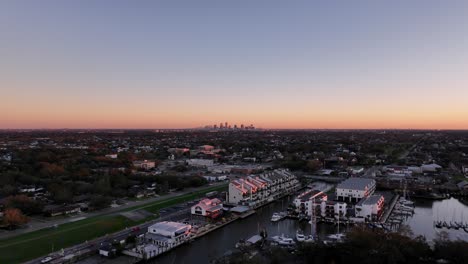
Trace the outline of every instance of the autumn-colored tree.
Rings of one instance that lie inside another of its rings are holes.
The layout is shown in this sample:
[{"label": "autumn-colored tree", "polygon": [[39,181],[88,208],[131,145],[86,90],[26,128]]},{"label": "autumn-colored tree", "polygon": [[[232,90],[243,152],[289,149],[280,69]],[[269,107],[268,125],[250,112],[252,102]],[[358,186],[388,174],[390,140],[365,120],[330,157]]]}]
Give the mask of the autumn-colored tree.
[{"label": "autumn-colored tree", "polygon": [[314,172],[322,168],[322,164],[319,160],[315,159],[313,160],[309,160],[307,163],[307,167],[309,171]]},{"label": "autumn-colored tree", "polygon": [[4,203],[7,208],[15,208],[19,209],[26,214],[36,214],[41,212],[43,208],[43,205],[33,200],[27,196],[23,194],[19,195],[10,196],[5,199],[5,203]]},{"label": "autumn-colored tree", "polygon": [[46,177],[49,177],[63,175],[65,172],[64,168],[61,166],[56,164],[46,163],[48,162],[43,162],[42,164],[41,162],[42,169],[40,170],[40,174]]},{"label": "autumn-colored tree", "polygon": [[22,214],[21,210],[14,208],[8,208],[4,211],[3,224],[9,226],[18,226],[27,223],[29,220],[29,218]]}]

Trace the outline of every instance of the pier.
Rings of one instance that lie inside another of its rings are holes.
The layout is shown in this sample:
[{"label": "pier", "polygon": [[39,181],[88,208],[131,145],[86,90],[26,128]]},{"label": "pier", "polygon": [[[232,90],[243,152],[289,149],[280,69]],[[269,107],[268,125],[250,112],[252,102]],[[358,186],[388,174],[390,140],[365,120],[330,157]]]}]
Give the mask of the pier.
[{"label": "pier", "polygon": [[391,201],[389,206],[382,217],[380,221],[382,223],[386,223],[391,214],[395,207],[399,199],[399,194],[396,194]]},{"label": "pier", "polygon": [[434,221],[433,226],[438,229],[444,228],[449,229],[453,229],[457,230],[462,229],[466,232],[468,233],[468,224],[467,222],[457,221],[452,221],[448,222],[444,221]]}]

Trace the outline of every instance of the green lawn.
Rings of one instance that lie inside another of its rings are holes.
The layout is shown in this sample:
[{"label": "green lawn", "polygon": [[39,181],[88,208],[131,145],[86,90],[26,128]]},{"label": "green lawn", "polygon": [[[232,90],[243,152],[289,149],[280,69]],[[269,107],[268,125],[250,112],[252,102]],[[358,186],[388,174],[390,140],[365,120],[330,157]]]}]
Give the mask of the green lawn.
[{"label": "green lawn", "polygon": [[[0,240],[0,263],[18,263],[42,256],[54,251],[64,248],[111,233],[121,230],[128,226],[139,224],[144,221],[134,222],[122,216],[114,215],[112,216],[99,216],[70,223],[63,224],[55,228],[45,229],[17,236],[17,237]],[[227,185],[220,186],[210,187],[203,190],[175,197],[164,199],[150,204],[132,207],[121,211],[128,211],[142,209],[156,213],[163,208],[204,196],[207,192],[225,190]]]},{"label": "green lawn", "polygon": [[123,229],[127,226],[135,225],[134,222],[122,216],[105,216],[103,217],[97,217],[84,220],[73,223],[69,223],[61,225],[57,228],[45,229],[23,235],[10,239],[0,241],[0,263],[18,263],[64,248],[110,233]]}]

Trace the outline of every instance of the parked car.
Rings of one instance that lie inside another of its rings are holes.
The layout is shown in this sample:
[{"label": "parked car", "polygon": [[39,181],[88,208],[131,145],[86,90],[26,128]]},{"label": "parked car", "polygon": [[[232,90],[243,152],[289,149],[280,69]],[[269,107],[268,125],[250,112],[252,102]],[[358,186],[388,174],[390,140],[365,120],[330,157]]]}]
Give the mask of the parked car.
[{"label": "parked car", "polygon": [[53,258],[49,256],[41,260],[41,263],[47,263],[51,261],[52,259]]}]

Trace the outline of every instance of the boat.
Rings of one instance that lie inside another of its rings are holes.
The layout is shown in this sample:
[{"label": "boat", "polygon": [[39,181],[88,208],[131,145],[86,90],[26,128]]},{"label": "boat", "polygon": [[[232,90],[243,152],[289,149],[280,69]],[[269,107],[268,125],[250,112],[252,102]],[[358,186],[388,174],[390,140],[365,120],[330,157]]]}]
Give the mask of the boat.
[{"label": "boat", "polygon": [[411,201],[406,199],[407,198],[402,197],[399,199],[399,203],[403,205],[409,206],[413,206],[414,204],[415,203]]},{"label": "boat", "polygon": [[272,216],[271,221],[276,222],[281,220],[287,217],[288,213],[286,212],[278,212],[280,213],[275,212]]},{"label": "boat", "polygon": [[303,242],[306,243],[310,243],[315,242],[315,239],[311,236],[305,236],[305,238]]},{"label": "boat", "polygon": [[286,236],[285,237],[283,233],[281,236],[276,236],[272,237],[273,241],[279,244],[279,245],[286,246],[291,245],[295,245],[295,243],[293,239],[289,237]]},{"label": "boat", "polygon": [[301,230],[297,230],[296,235],[296,240],[299,242],[304,242],[306,238],[304,234]]},{"label": "boat", "polygon": [[344,240],[345,236],[345,234],[341,233],[336,233],[338,234],[333,234],[328,236],[329,239],[336,242],[342,242]]},{"label": "boat", "polygon": [[282,218],[282,216],[278,213],[275,212],[272,216],[271,219],[272,222],[276,222],[281,220]]},{"label": "boat", "polygon": [[463,229],[467,234],[468,232],[468,227],[464,227]]}]

